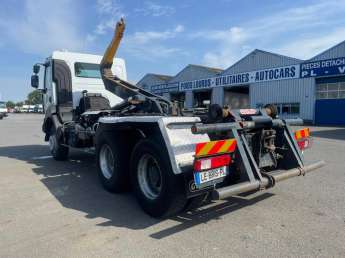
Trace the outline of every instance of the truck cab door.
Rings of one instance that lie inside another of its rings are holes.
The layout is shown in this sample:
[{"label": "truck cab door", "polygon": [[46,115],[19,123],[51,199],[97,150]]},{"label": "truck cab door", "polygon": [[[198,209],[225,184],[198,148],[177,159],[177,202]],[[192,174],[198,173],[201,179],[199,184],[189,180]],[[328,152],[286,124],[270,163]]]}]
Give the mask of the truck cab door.
[{"label": "truck cab door", "polygon": [[56,110],[62,123],[74,120],[73,119],[73,110],[72,87],[72,79],[70,67],[68,65],[64,60],[54,59],[52,61],[52,76],[53,94],[57,94],[55,96],[56,106]]},{"label": "truck cab door", "polygon": [[44,79],[44,88],[43,101],[43,105],[44,111],[45,111],[51,108],[51,106],[55,106],[56,104],[56,96],[54,87],[52,79],[52,62],[49,58],[45,64]]}]

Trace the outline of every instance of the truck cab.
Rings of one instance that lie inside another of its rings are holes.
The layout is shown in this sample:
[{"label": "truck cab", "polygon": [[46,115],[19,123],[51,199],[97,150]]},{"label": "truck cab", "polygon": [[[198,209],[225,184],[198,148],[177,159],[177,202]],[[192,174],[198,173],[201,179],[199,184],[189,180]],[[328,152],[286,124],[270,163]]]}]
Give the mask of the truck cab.
[{"label": "truck cab", "polygon": [[[50,57],[46,58],[45,62],[34,65],[34,74],[32,77],[32,86],[38,89],[38,82],[42,82],[43,102],[44,109],[50,113],[54,110],[60,113],[62,121],[68,121],[73,119],[73,115],[79,105],[84,93],[94,94],[98,94],[108,99],[111,106],[121,103],[122,99],[106,90],[102,81],[99,67],[102,57],[98,55],[86,54],[64,51],[54,51]],[[115,58],[113,68],[112,66],[113,73],[123,80],[127,80],[125,61],[120,58]],[[40,72],[40,67],[43,67],[43,71]]]}]

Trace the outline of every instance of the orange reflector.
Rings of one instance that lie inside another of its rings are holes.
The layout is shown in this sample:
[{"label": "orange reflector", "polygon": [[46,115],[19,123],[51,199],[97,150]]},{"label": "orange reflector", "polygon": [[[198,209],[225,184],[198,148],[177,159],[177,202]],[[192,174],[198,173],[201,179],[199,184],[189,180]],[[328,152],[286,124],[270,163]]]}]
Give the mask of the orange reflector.
[{"label": "orange reflector", "polygon": [[195,152],[195,156],[197,157],[206,156],[224,153],[231,153],[235,151],[236,145],[236,140],[234,139],[226,139],[228,140],[213,141],[201,143],[196,144]]},{"label": "orange reflector", "polygon": [[297,130],[295,133],[295,139],[298,140],[304,138],[310,137],[310,129],[308,128],[303,128],[305,129]]}]

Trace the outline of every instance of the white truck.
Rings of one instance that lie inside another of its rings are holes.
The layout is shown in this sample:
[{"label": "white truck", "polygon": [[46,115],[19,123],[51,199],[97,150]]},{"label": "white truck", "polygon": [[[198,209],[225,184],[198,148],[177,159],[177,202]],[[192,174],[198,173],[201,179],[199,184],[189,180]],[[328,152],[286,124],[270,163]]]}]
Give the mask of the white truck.
[{"label": "white truck", "polygon": [[223,199],[236,194],[261,190],[273,186],[276,182],[311,171],[324,165],[323,161],[308,166],[304,165],[301,149],[308,148],[310,141],[309,131],[304,129],[297,133],[301,137],[297,139],[287,124],[297,122],[275,119],[275,109],[269,106],[265,109],[225,110],[216,105],[211,105],[207,117],[192,117],[186,116],[168,100],[144,90],[126,81],[126,69],[124,60],[114,57],[124,31],[124,23],[122,19],[117,25],[115,35],[104,56],[55,51],[43,63],[34,65],[31,86],[38,88],[40,66],[44,68],[43,75],[43,85],[45,117],[42,128],[53,157],[57,160],[67,160],[70,148],[95,149],[98,174],[103,186],[110,191],[120,193],[131,186],[141,207],[151,216],[158,217],[173,215],[188,207],[197,205],[208,199]]},{"label": "white truck", "polygon": [[0,101],[0,119],[2,119],[7,116],[7,112],[8,112],[6,105],[6,104],[7,103]]},{"label": "white truck", "polygon": [[30,105],[25,105],[27,104],[23,105],[20,109],[21,112],[24,113],[28,113],[30,108]]}]

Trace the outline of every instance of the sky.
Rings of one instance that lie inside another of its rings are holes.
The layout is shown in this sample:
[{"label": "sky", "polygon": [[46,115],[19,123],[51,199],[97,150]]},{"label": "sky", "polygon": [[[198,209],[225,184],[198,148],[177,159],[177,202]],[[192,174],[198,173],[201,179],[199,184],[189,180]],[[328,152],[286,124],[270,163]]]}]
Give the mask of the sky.
[{"label": "sky", "polygon": [[64,50],[102,55],[113,35],[115,22],[124,16],[126,23],[125,35],[117,55],[125,59],[129,81],[135,83],[147,73],[175,75],[188,64],[197,64],[221,68],[227,68],[256,48],[301,59],[308,59],[338,43],[345,40],[345,0],[301,0],[297,1],[285,0],[239,0],[186,0],[182,1],[94,0],[2,0],[0,12],[0,100],[23,101],[30,91],[30,77],[32,73],[32,65],[37,62],[41,62],[55,50]]}]

